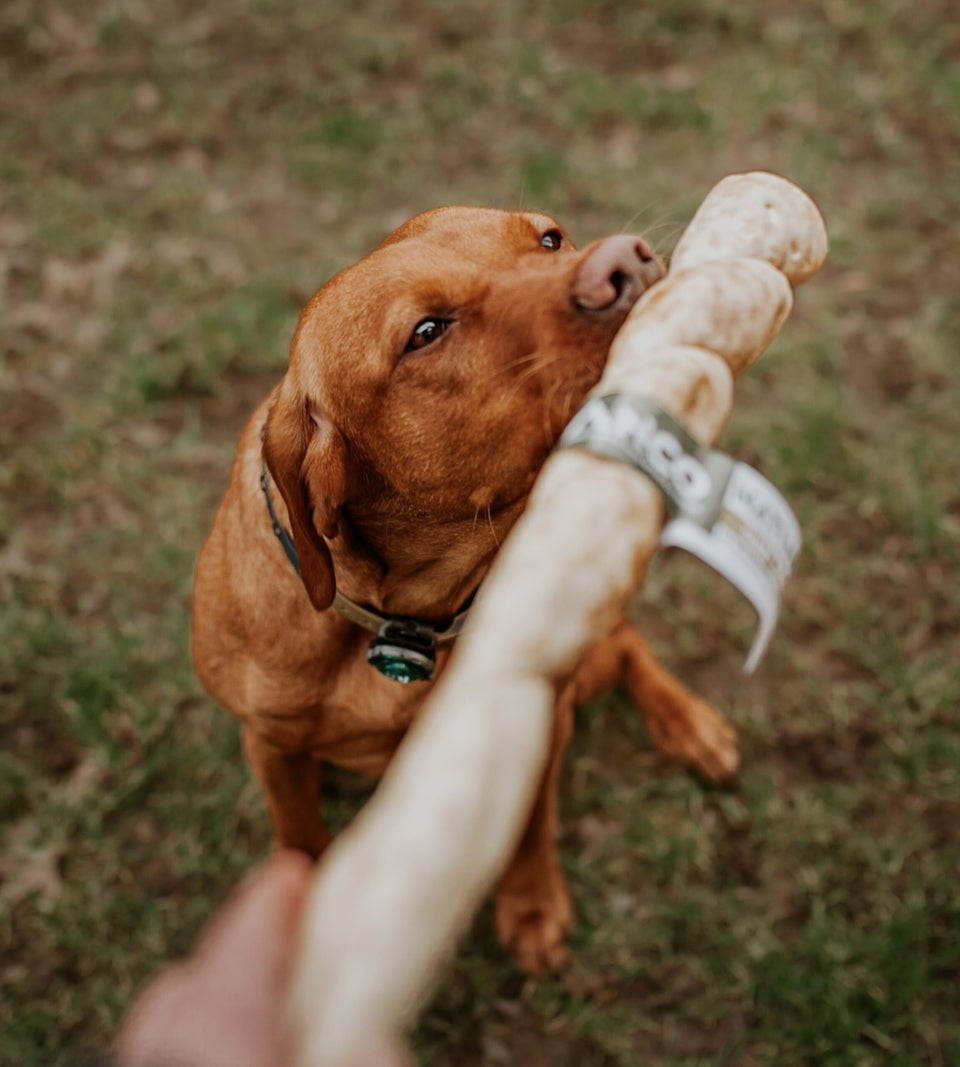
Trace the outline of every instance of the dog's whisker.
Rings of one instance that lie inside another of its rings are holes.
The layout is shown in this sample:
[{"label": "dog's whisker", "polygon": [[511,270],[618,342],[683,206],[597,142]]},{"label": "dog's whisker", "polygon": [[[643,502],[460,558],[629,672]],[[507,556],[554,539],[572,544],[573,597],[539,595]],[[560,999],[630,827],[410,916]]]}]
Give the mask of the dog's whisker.
[{"label": "dog's whisker", "polygon": [[551,413],[554,409],[554,401],[562,387],[560,382],[552,381],[549,385],[547,393],[545,397],[545,402],[541,408],[541,415],[543,427],[544,438],[549,441],[552,436],[552,424]]},{"label": "dog's whisker", "polygon": [[[636,229],[639,222],[650,212],[655,209],[651,207],[643,207],[637,209],[630,217],[626,219],[621,227],[619,232],[624,233],[632,233]],[[643,224],[643,229],[645,233],[649,233],[651,227],[647,224]]]},{"label": "dog's whisker", "polygon": [[518,387],[522,385],[535,376],[546,371],[557,362],[555,359],[548,359],[541,362],[531,365],[516,379],[515,384]]},{"label": "dog's whisker", "polygon": [[553,354],[545,355],[541,352],[535,351],[520,356],[494,369],[491,374],[492,377],[508,374],[522,367],[526,366],[535,368],[543,363],[552,362],[555,358]]},{"label": "dog's whisker", "polygon": [[576,400],[574,396],[568,392],[566,396],[563,411],[563,420],[565,424],[569,422],[575,412]]},{"label": "dog's whisker", "polygon": [[527,365],[522,372],[514,377],[510,383],[508,396],[512,398],[529,380],[539,375],[543,375],[549,372],[551,368],[561,362],[561,354],[557,352],[544,353],[533,353],[519,358],[497,370],[494,374],[499,375]]},{"label": "dog's whisker", "polygon": [[486,505],[487,521],[498,549],[502,546],[501,539],[493,521],[491,505]]},{"label": "dog's whisker", "polygon": [[656,246],[665,247],[672,247],[679,235],[685,227],[686,224],[668,216],[660,216],[648,222],[641,221],[652,209],[646,208],[639,210],[626,220],[620,232],[624,233],[633,232],[639,228],[647,239]]}]

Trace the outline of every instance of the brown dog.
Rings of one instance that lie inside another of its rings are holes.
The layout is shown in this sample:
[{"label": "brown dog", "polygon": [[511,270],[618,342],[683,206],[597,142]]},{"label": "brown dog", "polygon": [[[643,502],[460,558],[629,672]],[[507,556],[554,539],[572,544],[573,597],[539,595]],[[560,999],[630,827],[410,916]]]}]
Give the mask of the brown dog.
[{"label": "brown dog", "polygon": [[[197,672],[210,693],[242,720],[246,752],[264,788],[278,841],[318,856],[329,840],[318,811],[322,760],[375,776],[382,772],[431,688],[425,680],[402,686],[367,662],[371,642],[384,647],[388,669],[408,654],[417,666],[431,658],[429,626],[443,632],[468,603],[517,517],[543,461],[601,373],[610,343],[634,301],[663,271],[646,240],[633,236],[608,237],[578,252],[555,221],[543,215],[474,208],[441,208],[413,218],[362,261],[333,278],[306,304],[295,335],[287,375],[254,413],[241,438],[230,483],[198,562],[194,609],[194,655]],[[558,697],[555,742],[530,824],[498,891],[497,934],[530,973],[561,965],[572,910],[554,852],[557,778],[576,706],[621,680],[643,714],[654,742],[668,755],[715,781],[734,774],[738,761],[734,733],[715,711],[665,672],[626,620],[591,651]],[[415,621],[412,638],[372,637],[384,615]],[[435,659],[440,671],[450,650],[440,646]]]}]

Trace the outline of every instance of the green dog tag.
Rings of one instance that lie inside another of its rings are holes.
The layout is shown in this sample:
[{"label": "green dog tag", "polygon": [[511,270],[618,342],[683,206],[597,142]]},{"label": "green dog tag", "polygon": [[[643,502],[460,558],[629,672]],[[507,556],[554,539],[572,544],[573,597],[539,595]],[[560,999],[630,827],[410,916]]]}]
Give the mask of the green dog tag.
[{"label": "green dog tag", "polygon": [[413,620],[391,619],[383,623],[367,649],[367,661],[387,677],[404,685],[414,681],[430,681],[434,676],[436,647],[436,635],[433,630]]}]

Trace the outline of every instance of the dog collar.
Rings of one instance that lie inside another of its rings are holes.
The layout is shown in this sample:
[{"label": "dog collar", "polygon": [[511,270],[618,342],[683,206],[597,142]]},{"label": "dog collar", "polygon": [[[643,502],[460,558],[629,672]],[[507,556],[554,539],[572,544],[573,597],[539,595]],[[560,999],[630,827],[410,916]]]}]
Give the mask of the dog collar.
[{"label": "dog collar", "polygon": [[[467,620],[470,608],[465,608],[454,617],[449,627],[440,631],[430,625],[409,617],[387,615],[357,603],[337,591],[334,597],[332,607],[350,621],[375,634],[367,651],[367,661],[388,678],[406,684],[412,681],[430,681],[434,675],[437,650],[452,645]],[[261,462],[260,484],[273,530],[295,572],[300,575],[299,556],[292,537],[279,520],[270,494],[266,462]]]}]

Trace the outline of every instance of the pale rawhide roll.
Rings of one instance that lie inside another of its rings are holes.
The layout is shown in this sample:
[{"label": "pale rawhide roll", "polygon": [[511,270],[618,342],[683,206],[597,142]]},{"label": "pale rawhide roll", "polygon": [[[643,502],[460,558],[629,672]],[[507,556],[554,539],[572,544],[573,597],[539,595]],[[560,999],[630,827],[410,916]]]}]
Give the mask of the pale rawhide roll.
[{"label": "pale rawhide roll", "polygon": [[677,244],[671,259],[671,270],[685,270],[713,260],[726,260],[736,257],[750,257],[766,261],[783,273],[792,286],[798,286],[814,275],[822,265],[828,253],[827,231],[822,215],[813,200],[795,184],[765,171],[726,176],[711,190]]}]

